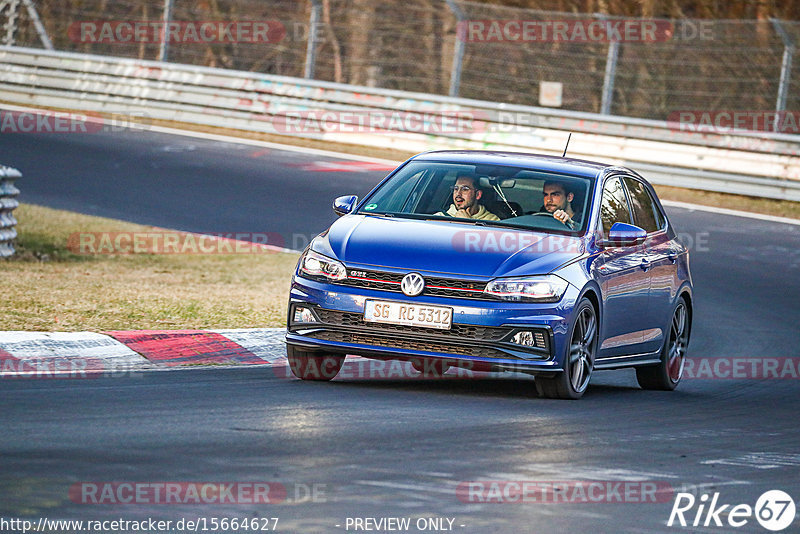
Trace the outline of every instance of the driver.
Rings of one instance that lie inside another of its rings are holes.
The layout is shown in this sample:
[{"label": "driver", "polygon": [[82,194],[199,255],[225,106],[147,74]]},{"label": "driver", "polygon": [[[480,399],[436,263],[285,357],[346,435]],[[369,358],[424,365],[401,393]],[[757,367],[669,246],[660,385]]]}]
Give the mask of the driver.
[{"label": "driver", "polygon": [[453,195],[452,193],[453,202],[446,213],[439,212],[434,215],[447,215],[453,217],[487,220],[500,220],[498,216],[488,211],[483,205],[478,202],[482,196],[482,192],[477,186],[477,181],[474,176],[467,174],[463,174],[458,176],[454,186],[452,187]]},{"label": "driver", "polygon": [[550,213],[555,219],[572,228],[577,227],[577,223],[573,218],[576,216],[571,204],[574,197],[573,193],[569,191],[564,183],[557,181],[547,180],[543,186],[543,205],[538,212],[545,213]]}]

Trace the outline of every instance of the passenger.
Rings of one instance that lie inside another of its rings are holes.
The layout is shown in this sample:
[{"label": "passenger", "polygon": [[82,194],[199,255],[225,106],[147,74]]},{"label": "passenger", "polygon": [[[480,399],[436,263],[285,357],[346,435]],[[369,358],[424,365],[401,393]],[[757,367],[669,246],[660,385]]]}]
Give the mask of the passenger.
[{"label": "passenger", "polygon": [[498,216],[488,211],[483,205],[478,202],[482,196],[483,192],[477,187],[477,181],[475,177],[467,174],[463,174],[458,176],[455,184],[452,188],[453,194],[453,202],[446,213],[439,212],[435,215],[447,215],[452,217],[476,219],[487,220],[500,220]]}]

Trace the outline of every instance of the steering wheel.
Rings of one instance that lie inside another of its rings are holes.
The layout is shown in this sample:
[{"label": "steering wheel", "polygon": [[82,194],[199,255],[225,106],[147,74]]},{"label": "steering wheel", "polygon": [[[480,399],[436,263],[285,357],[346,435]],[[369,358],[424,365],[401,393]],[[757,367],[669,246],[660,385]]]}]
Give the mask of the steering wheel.
[{"label": "steering wheel", "polygon": [[552,213],[548,212],[535,212],[528,215],[539,216],[546,216],[550,217],[559,222],[563,224],[571,230],[574,230],[574,225],[576,224],[573,219],[568,219],[566,222],[556,219]]}]

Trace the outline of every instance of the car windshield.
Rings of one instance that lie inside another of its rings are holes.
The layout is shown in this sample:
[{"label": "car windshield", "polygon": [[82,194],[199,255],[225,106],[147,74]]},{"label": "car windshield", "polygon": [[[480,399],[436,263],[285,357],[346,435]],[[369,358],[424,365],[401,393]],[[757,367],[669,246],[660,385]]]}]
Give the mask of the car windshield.
[{"label": "car windshield", "polygon": [[[519,227],[544,232],[577,235],[583,234],[587,226],[592,179],[576,176],[559,174],[522,167],[423,161],[412,161],[385,182],[361,203],[359,214],[446,220],[453,222]],[[565,223],[553,217],[553,213],[564,219],[559,210],[566,212],[569,217]]]}]

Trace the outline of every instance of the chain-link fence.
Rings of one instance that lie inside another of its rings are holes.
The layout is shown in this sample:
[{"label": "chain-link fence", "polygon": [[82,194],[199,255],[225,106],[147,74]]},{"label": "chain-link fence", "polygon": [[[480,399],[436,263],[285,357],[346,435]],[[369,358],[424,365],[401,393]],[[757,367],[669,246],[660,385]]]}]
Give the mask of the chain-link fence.
[{"label": "chain-link fence", "polygon": [[[354,84],[529,105],[559,105],[563,109],[665,120],[675,110],[767,111],[800,109],[800,74],[791,72],[795,44],[800,43],[800,23],[785,21],[682,20],[631,19],[538,11],[454,0],[405,0],[401,3],[363,0],[1,0],[2,42],[26,46],[43,46],[31,13],[38,12],[45,33],[57,50],[170,61]],[[270,30],[258,38],[236,32],[244,23],[264,23]],[[166,19],[180,25],[165,47],[158,25]],[[556,100],[540,101],[541,82],[555,82]],[[137,34],[135,26],[151,24],[151,30]],[[191,28],[202,33],[198,39],[186,34]],[[215,29],[202,36],[203,23]],[[224,23],[240,24],[225,30]],[[633,26],[633,35],[624,31]]]}]

